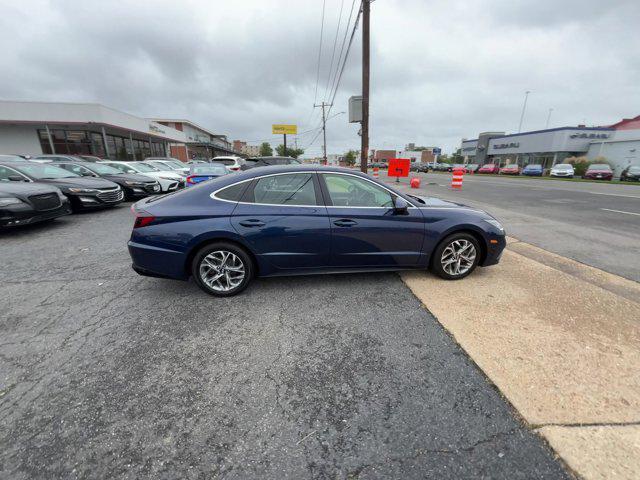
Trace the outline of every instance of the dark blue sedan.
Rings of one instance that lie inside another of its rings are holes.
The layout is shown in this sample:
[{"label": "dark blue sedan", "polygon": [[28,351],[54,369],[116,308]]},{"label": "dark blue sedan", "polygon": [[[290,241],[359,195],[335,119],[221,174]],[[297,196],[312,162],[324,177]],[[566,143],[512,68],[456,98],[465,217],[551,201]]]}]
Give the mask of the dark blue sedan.
[{"label": "dark blue sedan", "polygon": [[143,275],[186,280],[191,276],[204,291],[215,296],[231,296],[243,290],[254,276],[266,276],[416,269],[430,269],[444,279],[460,279],[470,274],[476,267],[497,264],[505,246],[505,233],[499,222],[485,212],[439,200],[404,194],[361,173],[342,168],[298,165],[257,168],[211,180],[185,190],[143,200],[134,205],[136,218],[129,245],[134,270]]}]

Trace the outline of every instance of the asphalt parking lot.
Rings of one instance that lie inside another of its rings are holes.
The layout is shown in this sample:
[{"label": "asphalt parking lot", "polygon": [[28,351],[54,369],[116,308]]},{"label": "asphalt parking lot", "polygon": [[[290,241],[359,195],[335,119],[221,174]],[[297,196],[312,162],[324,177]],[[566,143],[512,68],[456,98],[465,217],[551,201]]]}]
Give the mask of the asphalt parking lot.
[{"label": "asphalt parking lot", "polygon": [[113,210],[75,215],[49,223],[1,234],[3,261],[0,290],[3,306],[0,325],[0,478],[323,478],[568,478],[568,474],[539,436],[529,431],[494,387],[395,274],[300,277],[257,280],[242,296],[218,300],[201,293],[194,284],[140,277],[131,270],[126,245],[133,219],[126,205]]},{"label": "asphalt parking lot", "polygon": [[[531,179],[475,175],[464,175],[463,188],[457,192],[450,188],[451,174],[438,173],[418,174],[412,172],[410,176],[422,178],[421,188],[413,191],[426,196],[433,196],[474,206],[488,211],[504,223],[508,234],[547,250],[635,281],[640,281],[640,186],[602,183]],[[379,177],[388,182],[394,182],[393,178],[389,179],[382,169]],[[402,179],[402,183],[408,189],[408,179]]]}]

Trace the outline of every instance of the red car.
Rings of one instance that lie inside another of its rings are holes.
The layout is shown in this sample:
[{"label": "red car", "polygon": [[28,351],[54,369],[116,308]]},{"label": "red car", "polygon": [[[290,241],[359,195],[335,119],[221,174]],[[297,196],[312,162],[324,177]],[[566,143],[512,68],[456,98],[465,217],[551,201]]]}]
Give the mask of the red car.
[{"label": "red car", "polygon": [[509,164],[511,165],[506,165],[499,170],[499,174],[506,175],[519,175],[520,173],[520,169],[518,165],[516,164]]},{"label": "red car", "polygon": [[486,165],[482,165],[478,170],[477,173],[482,174],[498,174],[500,170],[498,165],[494,164],[484,164]]},{"label": "red car", "polygon": [[589,166],[583,177],[584,179],[605,180],[611,181],[613,177],[613,172],[611,168],[608,164],[594,164]]}]

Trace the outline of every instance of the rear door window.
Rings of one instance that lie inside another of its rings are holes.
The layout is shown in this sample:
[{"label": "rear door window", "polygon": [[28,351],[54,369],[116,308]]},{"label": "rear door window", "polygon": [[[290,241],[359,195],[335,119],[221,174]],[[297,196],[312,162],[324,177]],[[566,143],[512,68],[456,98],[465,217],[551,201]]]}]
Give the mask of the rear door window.
[{"label": "rear door window", "polygon": [[260,178],[255,181],[252,192],[248,199],[250,203],[277,205],[314,206],[319,204],[313,174],[309,173],[297,173],[293,174],[274,175]]}]

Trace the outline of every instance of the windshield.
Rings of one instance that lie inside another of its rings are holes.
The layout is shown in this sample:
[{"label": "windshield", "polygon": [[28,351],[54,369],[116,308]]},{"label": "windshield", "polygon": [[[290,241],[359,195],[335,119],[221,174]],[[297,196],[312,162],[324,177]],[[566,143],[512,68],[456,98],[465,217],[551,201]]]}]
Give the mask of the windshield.
[{"label": "windshield", "polygon": [[184,164],[182,162],[178,161],[165,161],[165,163],[177,169],[181,169],[186,168]]},{"label": "windshield", "polygon": [[590,170],[610,170],[610,166],[606,164],[594,164],[589,167]]},{"label": "windshield", "polygon": [[210,165],[195,165],[191,167],[191,173],[198,175],[198,174],[203,175],[223,175],[227,173],[226,167],[221,164],[212,164]]},{"label": "windshield", "polygon": [[77,177],[80,176],[64,169],[46,164],[34,164],[32,165],[21,165],[14,168],[36,179],[46,179],[69,178]]},{"label": "windshield", "polygon": [[493,164],[487,164],[482,167],[483,168],[493,168],[496,166]]},{"label": "windshield", "polygon": [[123,173],[118,170],[114,168],[107,165],[101,164],[95,163],[97,164],[86,165],[82,165],[94,172],[99,174],[110,175],[118,174]]},{"label": "windshield", "polygon": [[631,166],[628,171],[630,173],[636,174],[640,173],[640,166]]},{"label": "windshield", "polygon": [[505,165],[504,168],[515,168],[519,167],[515,164],[508,164],[510,165]]},{"label": "windshield", "polygon": [[139,162],[132,165],[141,172],[147,173],[150,172],[157,172],[161,170],[144,163]]},{"label": "windshield", "polygon": [[21,157],[12,155],[0,155],[0,160],[5,161],[25,161],[25,159]]},{"label": "windshield", "polygon": [[532,170],[538,170],[542,169],[542,166],[540,165],[535,164],[533,165],[529,165],[525,168]]},{"label": "windshield", "polygon": [[565,164],[558,164],[560,165],[555,165],[554,168],[560,170],[571,170],[573,167],[571,165]]}]

